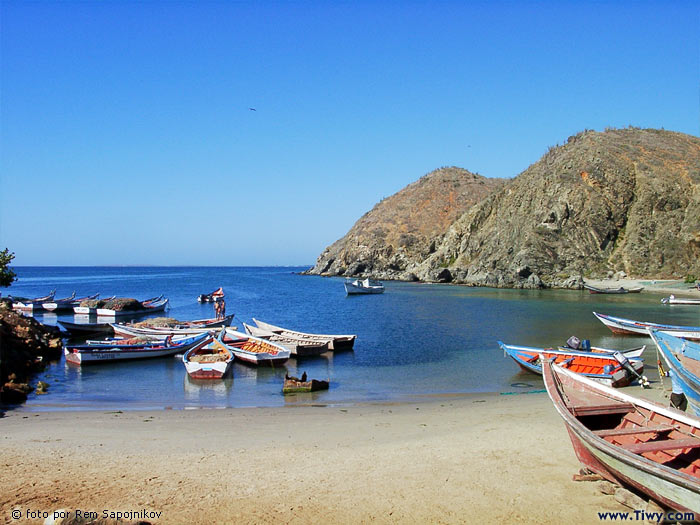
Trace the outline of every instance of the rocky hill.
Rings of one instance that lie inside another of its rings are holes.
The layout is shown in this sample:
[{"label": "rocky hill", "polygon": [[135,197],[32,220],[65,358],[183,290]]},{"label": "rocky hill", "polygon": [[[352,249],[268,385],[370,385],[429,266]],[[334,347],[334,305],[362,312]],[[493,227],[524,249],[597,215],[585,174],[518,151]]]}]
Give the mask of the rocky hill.
[{"label": "rocky hill", "polygon": [[[537,162],[505,185],[498,181],[496,191],[481,193],[473,206],[463,213],[456,211],[454,220],[444,234],[437,228],[433,231],[417,217],[415,223],[399,225],[388,221],[382,222],[381,235],[356,237],[352,234],[382,205],[382,218],[398,213],[399,196],[411,187],[382,202],[356,224],[348,235],[327,249],[313,268],[313,273],[405,278],[416,276],[419,280],[505,287],[578,287],[582,276],[604,277],[611,272],[623,271],[631,277],[680,278],[690,275],[700,277],[700,138],[662,130],[629,128],[602,132],[586,131],[569,138],[566,144],[552,148]],[[410,257],[397,255],[396,239],[408,239],[420,235],[422,249],[412,250]],[[445,224],[451,214],[444,210]]]},{"label": "rocky hill", "polygon": [[415,280],[416,276],[405,270],[409,268],[416,268],[434,252],[448,229],[463,213],[505,183],[504,179],[491,179],[454,167],[444,167],[430,173],[390,197],[383,200],[357,221],[348,233],[324,251],[313,268],[306,273],[329,275],[371,275],[378,278]]}]

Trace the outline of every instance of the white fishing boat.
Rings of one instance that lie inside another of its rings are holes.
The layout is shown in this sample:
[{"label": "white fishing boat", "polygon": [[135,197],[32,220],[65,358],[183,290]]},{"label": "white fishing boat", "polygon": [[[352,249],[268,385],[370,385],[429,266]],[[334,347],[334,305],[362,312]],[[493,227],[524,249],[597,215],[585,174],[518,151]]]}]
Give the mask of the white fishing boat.
[{"label": "white fishing boat", "polygon": [[677,305],[700,305],[700,299],[686,298],[679,298],[672,294],[668,297],[661,299],[662,304]]},{"label": "white fishing boat", "polygon": [[700,327],[662,324],[642,321],[631,320],[593,312],[594,315],[614,333],[623,334],[629,334],[633,335],[638,334],[649,336],[649,329],[654,329],[673,336],[693,340],[700,340]]},{"label": "white fishing boat", "polygon": [[294,357],[306,357],[317,356],[329,350],[329,341],[314,341],[295,336],[288,334],[280,334],[254,326],[243,323],[243,327],[248,334],[257,337],[277,343],[288,349]]},{"label": "white fishing boat", "polygon": [[358,279],[354,280],[346,280],[344,285],[347,295],[372,294],[380,294],[384,292],[384,285],[380,282],[371,280],[367,278],[362,280]]},{"label": "white fishing boat", "polygon": [[190,321],[184,321],[173,326],[150,326],[138,324],[114,323],[110,324],[116,335],[127,337],[149,336],[162,340],[169,336],[196,335],[208,332],[230,326],[235,314],[231,314],[223,319],[205,319]]},{"label": "white fishing boat", "polygon": [[310,341],[328,342],[330,351],[352,350],[357,335],[312,334],[288,329],[258,320],[254,318],[252,319],[258,327],[278,334],[294,337]]},{"label": "white fishing boat", "polygon": [[218,339],[221,342],[232,352],[236,359],[252,365],[261,366],[271,366],[280,365],[284,363],[290,358],[291,352],[279,344],[239,332],[231,328],[225,328],[221,333]]},{"label": "white fishing boat", "polygon": [[231,369],[234,360],[234,356],[230,349],[217,339],[212,338],[207,344],[197,346],[186,352],[183,357],[183,362],[185,366],[188,376],[194,379],[221,379],[228,375]]}]

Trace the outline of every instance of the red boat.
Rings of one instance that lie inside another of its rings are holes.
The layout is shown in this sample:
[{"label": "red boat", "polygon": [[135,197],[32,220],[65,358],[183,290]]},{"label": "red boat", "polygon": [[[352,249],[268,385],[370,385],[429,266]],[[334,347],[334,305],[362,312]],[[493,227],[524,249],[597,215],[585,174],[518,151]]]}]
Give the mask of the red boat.
[{"label": "red boat", "polygon": [[674,409],[628,395],[558,366],[546,359],[542,365],[546,389],[557,411],[564,420],[577,457],[583,465],[614,483],[634,488],[661,504],[676,510],[695,514],[689,521],[700,518],[700,420]]}]

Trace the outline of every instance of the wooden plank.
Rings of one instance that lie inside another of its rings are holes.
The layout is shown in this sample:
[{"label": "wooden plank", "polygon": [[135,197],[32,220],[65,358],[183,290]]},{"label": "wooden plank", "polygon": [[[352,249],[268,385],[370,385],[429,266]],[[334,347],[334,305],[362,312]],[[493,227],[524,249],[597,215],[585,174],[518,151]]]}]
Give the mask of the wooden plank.
[{"label": "wooden plank", "polygon": [[616,404],[594,405],[584,405],[570,406],[568,407],[572,414],[577,417],[594,415],[617,414],[622,414],[631,412],[635,410],[634,404],[629,403],[614,403]]},{"label": "wooden plank", "polygon": [[675,427],[668,425],[661,425],[653,427],[636,427],[632,428],[630,427],[618,429],[609,429],[592,431],[597,435],[601,437],[614,436],[631,435],[636,434],[669,432],[675,429]]},{"label": "wooden plank", "polygon": [[677,450],[689,448],[700,448],[700,439],[689,438],[685,439],[673,440],[654,441],[643,443],[624,445],[619,445],[629,451],[636,454],[642,454],[648,452],[652,452],[666,450]]}]

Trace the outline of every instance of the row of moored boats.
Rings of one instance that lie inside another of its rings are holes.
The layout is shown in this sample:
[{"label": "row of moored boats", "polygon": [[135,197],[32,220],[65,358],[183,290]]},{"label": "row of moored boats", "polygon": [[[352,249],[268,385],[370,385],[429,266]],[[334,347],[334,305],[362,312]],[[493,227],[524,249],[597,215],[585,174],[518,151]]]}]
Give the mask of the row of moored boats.
[{"label": "row of moored boats", "polygon": [[114,296],[99,300],[100,293],[83,297],[77,297],[74,291],[70,297],[55,299],[56,290],[52,290],[48,295],[42,297],[29,299],[30,298],[8,296],[12,301],[12,309],[26,313],[49,312],[55,313],[71,311],[75,314],[84,315],[94,315],[106,317],[115,317],[141,315],[146,315],[165,311],[170,301],[162,295],[139,301],[127,298],[119,298]]}]

